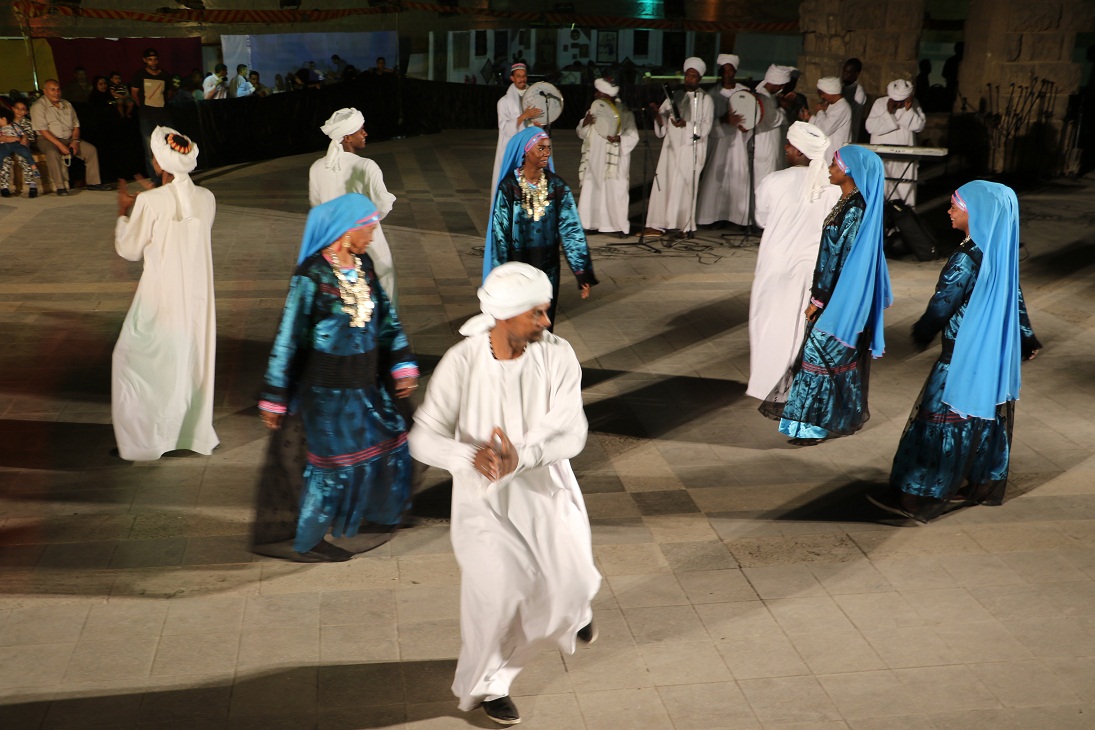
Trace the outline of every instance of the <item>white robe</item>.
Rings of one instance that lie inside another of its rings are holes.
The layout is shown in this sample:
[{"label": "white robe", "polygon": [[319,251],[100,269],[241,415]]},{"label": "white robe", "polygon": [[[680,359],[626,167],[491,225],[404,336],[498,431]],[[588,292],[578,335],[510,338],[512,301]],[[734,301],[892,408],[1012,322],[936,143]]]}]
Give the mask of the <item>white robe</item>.
[{"label": "white robe", "polygon": [[[523,112],[521,104],[523,92],[511,83],[504,96],[497,103],[497,115],[499,132],[493,168],[493,174],[488,187],[488,197],[493,195],[498,182],[501,163],[508,141],[518,132],[517,119]],[[521,128],[529,126],[526,121]]]},{"label": "white robe", "polygon": [[216,206],[212,192],[195,186],[191,195],[193,217],[181,219],[175,183],[139,193],[130,216],[117,218],[114,248],[125,260],[145,262],[136,295],[125,319],[112,356],[112,419],[120,456],[132,461],[155,460],[168,451],[183,449],[207,455],[220,443],[212,425],[216,330],[211,235]]},{"label": "white robe", "polygon": [[[916,142],[916,134],[924,129],[926,117],[920,105],[914,100],[911,109],[906,110],[902,105],[892,116],[888,110],[888,97],[881,97],[874,102],[866,123],[867,128],[871,135],[871,144],[914,146]],[[916,182],[898,183],[893,182],[888,178],[902,178],[912,181],[918,180],[918,164],[914,158],[907,159],[884,160],[885,174],[888,179],[885,184],[886,198],[901,199],[910,206],[916,206]]]},{"label": "white robe", "polygon": [[760,83],[755,90],[761,98],[764,115],[754,129],[754,190],[757,190],[767,175],[784,167],[786,158],[784,147],[786,129],[788,124],[786,111],[780,106],[778,100]]},{"label": "white robe", "polygon": [[713,105],[710,97],[701,90],[684,94],[678,101],[679,110],[686,124],[678,129],[669,120],[671,106],[668,98],[658,109],[664,124],[654,126],[656,135],[664,139],[656,170],[656,177],[650,195],[646,226],[663,230],[676,229],[683,231],[695,230],[695,210],[699,182],[706,159],[708,138],[713,122]]},{"label": "white robe", "polygon": [[[639,139],[634,115],[621,105],[616,105],[620,118],[619,143],[611,144],[597,132],[593,124],[584,126],[580,121],[576,130],[579,138],[583,139],[582,156],[583,164],[580,170],[580,193],[578,201],[578,209],[583,228],[602,232],[629,232],[630,228],[628,217],[630,156]],[[610,158],[615,161],[615,165],[609,166]]]},{"label": "white robe", "polygon": [[[309,172],[309,203],[314,207],[346,194],[355,192],[363,194],[376,205],[381,220],[391,211],[396,197],[388,192],[384,182],[382,171],[374,161],[350,152],[342,151],[339,160],[339,171],[325,166],[325,157],[313,162]],[[380,282],[393,305],[397,305],[396,277],[393,256],[381,224],[378,223],[367,252]]]},{"label": "white robe", "polygon": [[756,199],[756,221],[764,230],[760,245],[750,300],[749,325],[750,351],[750,377],[746,394],[759,399],[765,399],[794,362],[802,343],[805,324],[804,312],[808,304],[824,220],[840,198],[840,188],[827,184],[821,197],[807,204],[803,197],[809,169],[801,165],[771,173],[758,189]]},{"label": "white robe", "polygon": [[[510,694],[510,685],[521,669],[547,647],[574,653],[576,632],[592,619],[591,603],[601,584],[592,556],[590,528],[584,502],[569,461],[583,450],[588,428],[582,407],[580,365],[569,343],[547,332],[516,360],[500,361],[493,359],[487,333],[467,338],[447,351],[431,377],[423,405],[417,410],[409,439],[412,457],[453,473],[451,540],[461,571],[461,648],[452,689],[462,710],[472,710],[481,700]],[[501,427],[518,449],[518,471],[493,484],[474,470],[472,464],[477,445],[489,441],[494,427]]]},{"label": "white robe", "polygon": [[858,142],[860,137],[863,126],[863,114],[868,98],[866,93],[862,86],[857,81],[851,84],[843,86],[842,91],[844,98],[851,108],[851,132],[850,143]]},{"label": "white robe", "polygon": [[825,109],[818,112],[809,120],[828,137],[830,142],[828,149],[830,155],[851,142],[852,138],[852,111],[847,101],[842,98]]},{"label": "white robe", "polygon": [[729,108],[728,94],[740,89],[748,89],[744,85],[738,84],[724,91],[720,83],[708,91],[713,103],[714,122],[710,137],[709,153],[701,182],[697,210],[697,223],[705,225],[724,219],[742,226],[749,223],[750,182],[747,145],[753,131],[741,132],[738,128],[722,121]]}]

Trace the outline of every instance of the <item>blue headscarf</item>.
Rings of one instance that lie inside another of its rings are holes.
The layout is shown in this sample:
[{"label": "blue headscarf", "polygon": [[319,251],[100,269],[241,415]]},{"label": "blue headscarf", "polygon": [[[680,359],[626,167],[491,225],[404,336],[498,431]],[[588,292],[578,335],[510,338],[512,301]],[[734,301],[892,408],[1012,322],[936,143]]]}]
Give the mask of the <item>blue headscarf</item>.
[{"label": "blue headscarf", "polygon": [[[485,243],[484,262],[482,275],[484,282],[493,265],[493,214],[498,187],[504,179],[514,174],[514,170],[521,166],[526,153],[536,139],[549,136],[544,130],[538,127],[532,126],[522,130],[510,138],[504,152],[498,178],[493,185],[490,208],[488,214],[488,222]],[[548,167],[554,173],[553,158],[549,158]]]},{"label": "blue headscarf", "polygon": [[312,208],[308,215],[297,261],[297,266],[319,251],[333,243],[349,230],[379,222],[379,212],[370,199],[359,193],[349,193]]},{"label": "blue headscarf", "polygon": [[1018,399],[1021,383],[1020,367],[1021,355],[1018,301],[1018,258],[1019,236],[1018,203],[1015,193],[1005,185],[984,181],[973,181],[959,188],[956,194],[956,203],[964,202],[968,211],[970,239],[984,252],[976,282],[956,337],[950,368],[942,399],[956,414],[993,420],[998,404]]},{"label": "blue headscarf", "polygon": [[881,357],[885,349],[883,310],[892,304],[893,298],[883,246],[884,169],[881,159],[874,152],[855,146],[844,146],[836,154],[848,174],[852,177],[865,201],[866,209],[855,239],[843,265],[837,284],[815,327],[819,331],[829,334],[849,347],[854,347],[860,334],[868,327],[872,330],[870,349],[874,357]]}]

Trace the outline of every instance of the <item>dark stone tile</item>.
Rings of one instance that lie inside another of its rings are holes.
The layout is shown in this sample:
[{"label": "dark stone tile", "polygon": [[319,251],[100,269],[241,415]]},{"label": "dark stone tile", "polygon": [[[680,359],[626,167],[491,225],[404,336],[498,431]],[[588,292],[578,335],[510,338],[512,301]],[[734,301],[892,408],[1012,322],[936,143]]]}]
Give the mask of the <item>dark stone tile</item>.
[{"label": "dark stone tile", "polygon": [[579,475],[577,478],[582,491],[589,494],[600,493],[623,492],[625,489],[618,476],[614,474],[589,474],[585,475]]},{"label": "dark stone tile", "polygon": [[113,554],[118,543],[114,541],[103,541],[99,542],[63,543],[47,545],[38,564],[38,568],[93,569],[103,569],[109,567]]},{"label": "dark stone tile", "polygon": [[111,561],[111,568],[135,568],[177,566],[182,564],[187,544],[187,539],[183,537],[166,538],[139,540],[120,541]]},{"label": "dark stone tile", "polygon": [[632,496],[642,515],[646,516],[655,515],[695,513],[701,512],[689,493],[683,490],[671,490],[673,491],[634,492]]}]

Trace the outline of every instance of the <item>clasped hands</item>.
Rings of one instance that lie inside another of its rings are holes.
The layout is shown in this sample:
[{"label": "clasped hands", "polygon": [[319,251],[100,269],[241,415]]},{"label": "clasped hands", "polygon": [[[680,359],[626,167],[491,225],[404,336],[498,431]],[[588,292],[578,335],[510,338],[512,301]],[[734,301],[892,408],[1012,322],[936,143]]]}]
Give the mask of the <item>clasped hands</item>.
[{"label": "clasped hands", "polygon": [[491,443],[480,445],[476,451],[473,461],[473,468],[484,477],[493,482],[497,481],[515,471],[518,464],[518,458],[515,447],[502,429],[496,426],[491,435]]}]

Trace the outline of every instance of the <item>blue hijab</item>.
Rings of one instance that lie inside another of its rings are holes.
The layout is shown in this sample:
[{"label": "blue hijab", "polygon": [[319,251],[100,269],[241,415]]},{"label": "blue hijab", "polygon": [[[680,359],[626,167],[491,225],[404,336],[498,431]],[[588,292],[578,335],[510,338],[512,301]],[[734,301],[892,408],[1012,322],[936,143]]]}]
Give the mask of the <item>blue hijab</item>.
[{"label": "blue hijab", "polygon": [[[494,209],[498,188],[502,181],[514,174],[514,170],[522,165],[526,152],[535,138],[541,136],[548,137],[547,133],[541,128],[533,126],[522,130],[508,140],[499,171],[499,177],[493,183],[485,243],[483,270],[482,274],[484,282],[491,270],[493,258],[493,229]],[[548,167],[554,173],[553,158],[549,158]]]},{"label": "blue hijab", "polygon": [[1018,399],[1021,384],[1020,365],[1021,357],[1018,300],[1018,258],[1019,236],[1018,201],[1012,189],[1002,184],[984,181],[973,181],[959,188],[955,195],[956,204],[964,203],[968,212],[970,238],[984,252],[976,282],[956,337],[950,368],[942,399],[958,415],[994,420],[997,404]]},{"label": "blue hijab", "polygon": [[829,334],[849,347],[855,347],[860,334],[868,327],[872,330],[870,349],[874,358],[881,357],[885,349],[883,310],[892,304],[893,298],[883,246],[884,169],[880,157],[873,152],[856,146],[844,146],[836,153],[865,200],[866,209],[855,239],[844,263],[836,286],[814,329]]},{"label": "blue hijab", "polygon": [[375,205],[365,196],[359,193],[348,193],[311,209],[308,215],[297,261],[297,266],[319,251],[333,243],[349,230],[379,222],[379,214]]}]

